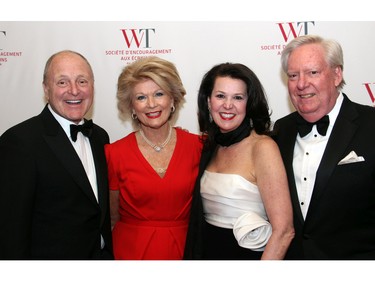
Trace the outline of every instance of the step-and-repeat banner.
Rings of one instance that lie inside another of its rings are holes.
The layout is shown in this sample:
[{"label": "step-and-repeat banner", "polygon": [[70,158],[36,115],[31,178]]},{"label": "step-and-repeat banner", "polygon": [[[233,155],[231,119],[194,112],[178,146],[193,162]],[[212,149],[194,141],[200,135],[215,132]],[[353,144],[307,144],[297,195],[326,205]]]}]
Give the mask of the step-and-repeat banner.
[{"label": "step-and-repeat banner", "polygon": [[186,102],[180,113],[176,125],[199,134],[196,102],[198,89],[203,75],[214,65],[224,62],[239,62],[247,65],[258,75],[267,93],[273,121],[289,113],[294,110],[289,101],[286,84],[286,79],[281,69],[280,54],[286,44],[295,37],[307,34],[316,34],[337,40],[341,43],[344,53],[344,77],[347,84],[343,90],[353,101],[374,106],[375,86],[375,38],[374,34],[375,22],[301,21],[280,21],[276,22],[266,21],[216,22],[212,21],[172,22],[150,21],[128,22],[108,22],[104,21],[70,22],[0,21],[0,134],[10,127],[32,116],[39,114],[44,106],[42,79],[45,62],[51,54],[61,50],[68,49],[80,52],[91,62],[95,75],[95,99],[94,106],[88,116],[108,131],[113,142],[134,130],[129,122],[122,122],[118,114],[116,96],[117,79],[124,66],[141,57],[155,55],[171,61],[177,66],[187,91]]}]

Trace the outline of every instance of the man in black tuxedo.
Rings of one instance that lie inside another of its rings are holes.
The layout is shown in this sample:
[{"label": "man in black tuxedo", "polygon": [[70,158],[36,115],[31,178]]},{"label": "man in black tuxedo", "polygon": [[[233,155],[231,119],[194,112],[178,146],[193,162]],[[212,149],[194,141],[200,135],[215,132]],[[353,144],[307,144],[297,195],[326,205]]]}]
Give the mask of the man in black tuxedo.
[{"label": "man in black tuxedo", "polygon": [[345,83],[343,76],[343,55],[341,46],[335,41],[311,35],[297,37],[287,45],[281,56],[282,68],[287,75],[289,95],[296,111],[276,121],[274,127],[275,139],[279,146],[287,172],[294,213],[295,237],[286,256],[287,259],[331,260],[352,259],[375,259],[375,112],[375,108],[354,103],[341,91]]},{"label": "man in black tuxedo", "polygon": [[[103,146],[110,141],[106,130],[83,118],[92,106],[94,95],[94,77],[90,64],[81,54],[71,51],[63,51],[52,55],[46,63],[43,80],[43,87],[47,104],[41,113],[7,130],[0,138],[0,259],[77,260],[102,259],[113,259],[110,220],[106,161]],[[81,125],[85,127],[82,132],[70,133],[70,126]]]}]

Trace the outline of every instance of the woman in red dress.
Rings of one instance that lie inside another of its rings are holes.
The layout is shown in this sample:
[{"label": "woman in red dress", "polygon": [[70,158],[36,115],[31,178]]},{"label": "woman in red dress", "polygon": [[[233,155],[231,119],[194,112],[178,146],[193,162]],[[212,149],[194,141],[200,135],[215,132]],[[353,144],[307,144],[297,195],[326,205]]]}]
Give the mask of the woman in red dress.
[{"label": "woman in red dress", "polygon": [[154,56],[140,59],[125,67],[119,77],[117,95],[119,111],[122,115],[131,117],[137,130],[123,138],[105,147],[109,172],[109,176],[111,200],[111,215],[113,230],[113,243],[115,259],[138,260],[175,260],[182,259],[184,250],[194,186],[197,175],[202,146],[200,136],[171,126],[182,104],[186,93],[176,67],[170,62]]}]

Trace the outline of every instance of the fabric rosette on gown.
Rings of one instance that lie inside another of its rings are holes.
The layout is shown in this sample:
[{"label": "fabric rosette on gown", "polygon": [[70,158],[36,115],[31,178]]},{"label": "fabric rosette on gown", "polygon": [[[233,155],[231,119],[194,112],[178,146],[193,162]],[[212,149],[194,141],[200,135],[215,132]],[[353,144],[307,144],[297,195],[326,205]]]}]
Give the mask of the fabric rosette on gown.
[{"label": "fabric rosette on gown", "polygon": [[234,224],[233,228],[233,232],[236,239],[241,247],[247,248],[256,251],[263,251],[272,233],[272,228],[271,224],[262,217],[256,213],[251,211],[242,215],[238,218]]}]

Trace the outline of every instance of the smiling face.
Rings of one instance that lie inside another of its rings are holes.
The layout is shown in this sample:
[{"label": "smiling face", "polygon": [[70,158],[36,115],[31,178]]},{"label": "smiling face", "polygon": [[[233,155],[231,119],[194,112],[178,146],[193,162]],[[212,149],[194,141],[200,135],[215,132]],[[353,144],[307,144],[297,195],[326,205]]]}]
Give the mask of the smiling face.
[{"label": "smiling face", "polygon": [[46,81],[44,81],[43,87],[46,99],[54,111],[62,117],[75,123],[79,123],[92,106],[94,93],[94,78],[90,67],[85,60],[76,54],[68,52],[64,52],[55,56],[52,61],[47,72]]},{"label": "smiling face", "polygon": [[247,95],[247,90],[245,82],[239,79],[234,79],[230,77],[217,77],[210,97],[208,99],[208,103],[213,120],[217,125],[222,133],[224,133],[232,131],[239,127],[246,115],[246,106],[248,98]]},{"label": "smiling face", "polygon": [[291,101],[296,109],[301,115],[305,119],[310,122],[314,122],[330,112],[334,106],[338,95],[337,87],[342,80],[342,71],[340,67],[330,67],[325,59],[323,47],[317,44],[308,44],[296,48],[290,55],[288,62],[288,88]]},{"label": "smiling face", "polygon": [[173,105],[173,100],[170,95],[160,88],[152,79],[147,79],[143,81],[136,84],[133,90],[132,102],[133,112],[136,114],[141,126],[155,128],[159,128],[166,124],[171,114],[171,109]]}]

